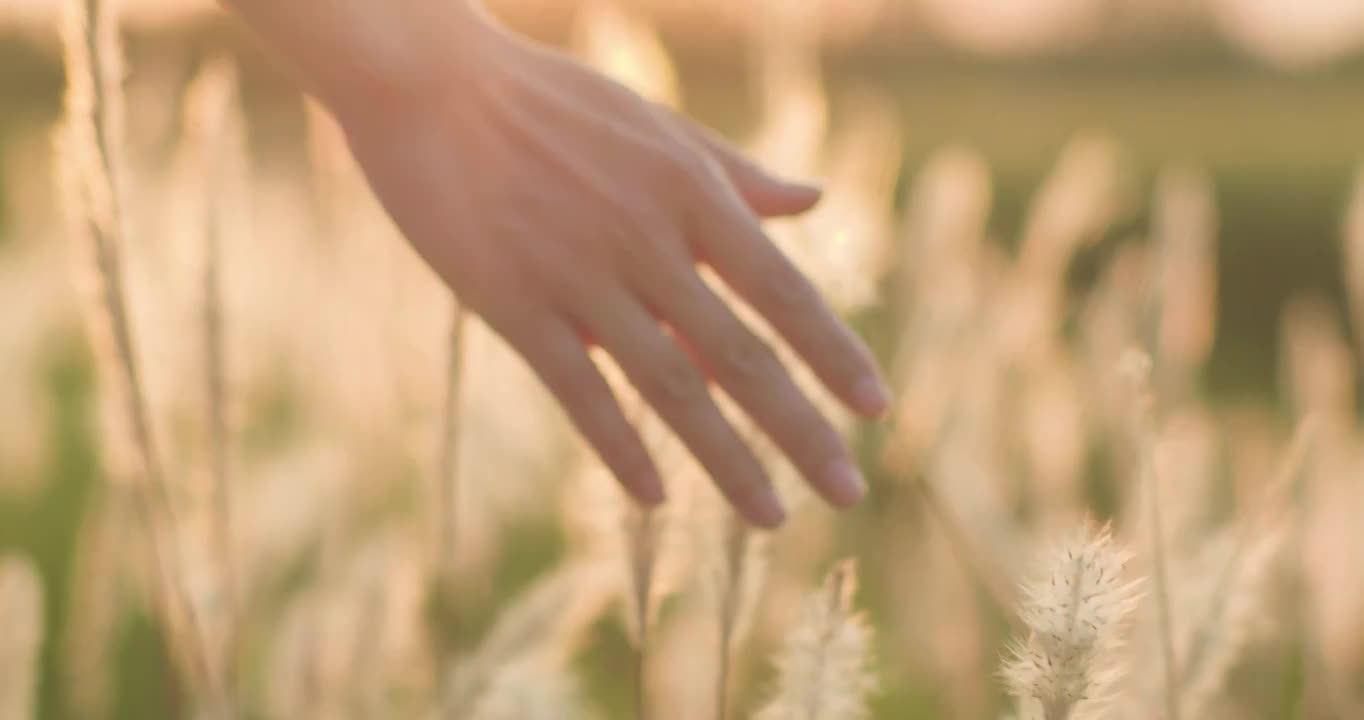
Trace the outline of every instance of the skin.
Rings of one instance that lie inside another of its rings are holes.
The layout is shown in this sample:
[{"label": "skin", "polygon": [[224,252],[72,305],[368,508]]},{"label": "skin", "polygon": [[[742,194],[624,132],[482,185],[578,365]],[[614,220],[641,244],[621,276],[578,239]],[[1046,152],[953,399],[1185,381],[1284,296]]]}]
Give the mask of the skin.
[{"label": "skin", "polygon": [[785,513],[763,469],[711,398],[712,385],[724,390],[753,418],[827,501],[843,507],[861,499],[866,486],[838,433],[797,387],[771,348],[755,336],[697,273],[704,264],[768,321],[831,391],[855,411],[871,418],[885,413],[890,399],[870,353],[764,234],[759,218],[803,213],[819,202],[819,190],[772,177],[700,127],[559,53],[534,46],[502,30],[473,5],[419,0],[234,0],[228,3],[272,50],[288,59],[339,121],[374,192],[410,242],[460,299],[525,358],[622,485],[643,504],[657,504],[665,498],[659,472],[588,353],[594,344],[610,355],[659,416],[669,424],[740,513],[756,526],[776,527]]}]

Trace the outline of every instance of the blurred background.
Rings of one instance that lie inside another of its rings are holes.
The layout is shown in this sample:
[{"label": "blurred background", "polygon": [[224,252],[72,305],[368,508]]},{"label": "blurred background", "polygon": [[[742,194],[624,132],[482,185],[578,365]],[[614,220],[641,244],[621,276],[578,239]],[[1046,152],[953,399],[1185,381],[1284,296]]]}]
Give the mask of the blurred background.
[{"label": "blurred background", "polygon": [[[1112,375],[1122,348],[1135,344],[1154,356],[1164,479],[1173,485],[1169,549],[1196,558],[1254,505],[1301,417],[1325,417],[1310,467],[1276,503],[1297,513],[1252,580],[1262,603],[1231,618],[1226,661],[1192,717],[1355,717],[1364,690],[1364,608],[1360,607],[1364,466],[1357,415],[1364,248],[1364,149],[1364,2],[1341,0],[488,0],[509,26],[577,55],[723,133],[773,169],[826,182],[829,200],[811,217],[773,230],[891,367],[906,408],[893,428],[848,428],[877,485],[867,506],[837,519],[815,503],[766,548],[766,578],[733,688],[736,716],[747,716],[775,679],[769,662],[803,593],[836,556],[857,556],[882,674],[874,718],[1001,717],[1011,706],[994,673],[1009,628],[987,571],[971,571],[906,485],[926,476],[988,565],[1022,570],[1033,540],[1088,513],[1124,527],[1129,465]],[[523,592],[559,574],[620,505],[528,371],[475,320],[467,320],[451,363],[452,301],[375,208],[335,129],[231,17],[209,2],[124,0],[126,290],[158,443],[188,538],[212,522],[213,432],[205,427],[204,236],[219,237],[227,451],[234,486],[228,551],[186,538],[180,549],[186,593],[207,608],[239,607],[231,644],[253,717],[414,717],[431,683],[429,566],[452,563],[460,640],[471,647]],[[65,89],[58,0],[0,0],[0,557],[0,628],[28,627],[8,682],[32,687],[4,718],[190,717],[188,693],[146,592],[121,448],[88,331],[90,273],[54,151]],[[705,561],[661,573],[658,654],[651,667],[658,718],[704,718],[714,651],[691,649],[710,615],[681,581]],[[588,717],[631,717],[631,628],[603,597],[574,597],[584,605],[567,661]],[[459,501],[443,539],[457,549],[431,560],[431,500],[442,457],[450,368],[456,367]],[[235,558],[235,589],[214,572],[220,550]]]}]

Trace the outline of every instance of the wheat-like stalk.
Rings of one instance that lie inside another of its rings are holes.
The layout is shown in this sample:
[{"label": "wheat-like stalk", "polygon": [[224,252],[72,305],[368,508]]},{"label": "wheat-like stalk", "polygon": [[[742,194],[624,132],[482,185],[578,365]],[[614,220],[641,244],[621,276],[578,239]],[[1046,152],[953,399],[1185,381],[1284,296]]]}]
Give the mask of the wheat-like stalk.
[{"label": "wheat-like stalk", "polygon": [[855,563],[843,560],[830,572],[821,589],[806,600],[797,624],[786,637],[777,660],[779,679],[776,693],[756,715],[757,720],[859,720],[869,717],[869,700],[879,685],[873,669],[872,631],[854,607],[857,578]]},{"label": "wheat-like stalk", "polygon": [[[627,566],[626,617],[634,648],[634,694],[635,716],[638,720],[646,720],[650,715],[647,678],[654,620],[654,595],[662,542],[667,529],[664,515],[658,508],[641,506],[626,497],[620,509],[620,538]],[[628,394],[628,413],[632,423],[642,434],[646,447],[657,448],[656,423],[651,422],[644,399],[637,394]]]},{"label": "wheat-like stalk", "polygon": [[1285,524],[1259,526],[1254,537],[1242,538],[1243,528],[1235,528],[1213,537],[1185,572],[1176,574],[1182,583],[1175,594],[1182,616],[1189,618],[1179,636],[1188,649],[1181,656],[1178,693],[1181,711],[1186,717],[1199,718],[1208,717],[1237,664],[1245,658],[1251,645],[1269,629],[1265,618],[1277,561],[1281,557],[1287,534]]},{"label": "wheat-like stalk", "polygon": [[1014,642],[1002,671],[1011,693],[1021,701],[1038,703],[1044,720],[1065,720],[1082,708],[1101,700],[1121,672],[1114,655],[1122,645],[1121,631],[1125,619],[1137,605],[1140,582],[1127,579],[1124,568],[1131,554],[1115,546],[1107,528],[1094,533],[1085,530],[1058,544],[1044,555],[1038,574],[1021,586],[1023,605],[1019,613],[1028,629],[1028,637]]},{"label": "wheat-like stalk", "polygon": [[1137,456],[1138,481],[1145,490],[1153,579],[1153,588],[1162,654],[1163,692],[1166,720],[1179,720],[1178,681],[1179,673],[1175,650],[1171,595],[1165,553],[1165,542],[1161,512],[1160,479],[1157,467],[1152,412],[1153,399],[1150,388],[1151,360],[1150,355],[1133,350],[1123,358],[1121,370],[1132,386],[1134,448]]},{"label": "wheat-like stalk", "polygon": [[440,639],[437,646],[437,703],[443,707],[454,696],[453,688],[458,679],[458,658],[460,639],[459,616],[454,601],[458,572],[456,552],[458,527],[459,494],[459,432],[461,415],[466,329],[466,309],[456,299],[453,307],[447,346],[446,390],[440,436],[437,445],[439,454],[436,477],[435,499],[436,555],[436,596],[438,603]]},{"label": "wheat-like stalk", "polygon": [[230,59],[214,58],[205,65],[189,90],[186,111],[189,144],[194,152],[204,206],[201,310],[202,324],[202,368],[205,393],[205,412],[208,440],[210,489],[209,525],[221,601],[213,607],[223,607],[221,657],[218,664],[224,676],[228,702],[235,704],[237,689],[237,652],[241,629],[240,592],[234,546],[233,501],[228,414],[227,350],[223,288],[222,245],[231,213],[239,211],[246,178],[240,164],[245,154],[244,124],[237,98],[237,73]]},{"label": "wheat-like stalk", "polygon": [[39,652],[43,641],[44,616],[42,582],[36,570],[27,559],[17,556],[0,556],[0,615],[9,630],[0,639],[0,719],[11,720],[33,717]]},{"label": "wheat-like stalk", "polygon": [[[767,573],[769,536],[756,532],[727,505],[712,509],[712,514],[703,521],[702,526],[718,543],[709,549],[714,559],[709,580],[714,583],[718,626],[717,664],[715,694],[715,718],[724,720],[730,716],[734,677],[734,659],[739,645],[748,632]],[[763,466],[774,467],[773,448],[756,426],[746,425],[739,431]]]},{"label": "wheat-like stalk", "polygon": [[68,79],[62,158],[66,181],[77,201],[81,229],[92,245],[98,291],[98,355],[105,376],[121,396],[123,417],[138,466],[133,490],[134,502],[149,541],[155,587],[152,593],[176,656],[180,658],[202,701],[213,707],[222,684],[216,680],[199,621],[187,597],[179,566],[178,537],[169,486],[158,459],[126,302],[121,259],[124,225],[120,200],[122,123],[121,68],[116,9],[104,0],[68,0],[62,30]]},{"label": "wheat-like stalk", "polygon": [[72,566],[67,611],[61,621],[64,628],[62,640],[62,673],[71,680],[65,689],[68,706],[74,715],[85,717],[107,717],[113,675],[110,671],[119,619],[127,602],[117,591],[124,574],[124,549],[128,547],[124,534],[130,515],[126,495],[113,492],[108,488],[97,488],[91,500],[77,538]]},{"label": "wheat-like stalk", "polygon": [[1223,676],[1239,650],[1239,644],[1216,636],[1217,627],[1224,625],[1239,630],[1244,623],[1224,621],[1233,608],[1241,606],[1261,583],[1255,581],[1264,575],[1263,569],[1281,546],[1282,523],[1278,521],[1284,507],[1290,503],[1292,489],[1304,466],[1311,447],[1315,427],[1309,420],[1301,423],[1279,469],[1250,509],[1249,515],[1234,527],[1228,556],[1215,578],[1205,617],[1191,626],[1192,637],[1181,668],[1181,688],[1209,683],[1201,677]]},{"label": "wheat-like stalk", "polygon": [[733,658],[736,646],[744,631],[757,593],[751,589],[750,578],[762,570],[760,561],[751,550],[760,540],[736,514],[728,513],[725,521],[722,560],[723,566],[718,583],[719,632],[717,653],[716,718],[723,720],[729,717],[730,696],[732,691]]},{"label": "wheat-like stalk", "polygon": [[[999,562],[971,537],[958,515],[925,472],[915,470],[906,482],[915,502],[919,502],[936,523],[951,550],[984,590],[996,609],[1016,627],[1017,619],[1013,611],[1013,593],[1007,580],[1008,575]],[[902,459],[911,456],[910,451],[896,448],[905,448],[907,434],[901,430],[903,418],[899,407],[887,422],[890,448],[882,453],[882,463],[893,472],[905,467]],[[955,408],[959,403],[955,396],[959,388],[954,388],[954,397],[947,401],[948,408]],[[943,424],[953,422],[950,416]]]},{"label": "wheat-like stalk", "polygon": [[1157,382],[1164,396],[1182,399],[1191,395],[1196,374],[1213,347],[1216,324],[1216,253],[1217,213],[1212,182],[1205,172],[1196,167],[1175,166],[1161,171],[1153,203],[1158,277],[1153,285],[1160,293],[1159,327],[1156,343],[1159,364]]},{"label": "wheat-like stalk", "polygon": [[1343,239],[1344,243],[1343,251],[1345,262],[1344,271],[1358,347],[1358,359],[1364,363],[1364,166],[1361,167],[1356,177],[1352,197],[1347,210]]},{"label": "wheat-like stalk", "polygon": [[635,652],[634,663],[634,694],[636,717],[640,720],[647,720],[649,713],[646,681],[653,616],[653,589],[660,533],[659,514],[652,508],[641,508],[632,504],[626,511],[624,521],[625,544],[629,565],[629,589],[627,593],[627,613],[632,631]]}]

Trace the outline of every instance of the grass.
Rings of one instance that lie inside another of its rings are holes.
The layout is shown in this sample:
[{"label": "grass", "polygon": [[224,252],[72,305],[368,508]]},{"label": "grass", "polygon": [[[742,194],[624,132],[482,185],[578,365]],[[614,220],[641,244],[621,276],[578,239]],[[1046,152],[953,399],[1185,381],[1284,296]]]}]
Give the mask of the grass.
[{"label": "grass", "polygon": [[[1082,357],[1083,309],[1102,293],[1107,270],[1133,237],[1151,233],[1151,178],[1170,160],[1197,162],[1211,174],[1218,208],[1218,332],[1211,357],[1197,369],[1200,391],[1191,403],[1221,421],[1231,403],[1268,403],[1270,421],[1284,426],[1292,388],[1278,372],[1279,309],[1304,289],[1322,292],[1340,313],[1345,292],[1335,247],[1349,186],[1364,151],[1364,99],[1355,90],[1363,66],[1307,78],[1279,76],[1216,55],[1144,62],[1128,58],[987,65],[926,56],[895,58],[870,52],[827,57],[826,78],[833,98],[831,136],[848,126],[840,100],[849,88],[874,87],[905,119],[898,199],[942,144],[966,144],[986,158],[996,185],[985,240],[1012,253],[1052,162],[1078,129],[1101,128],[1119,140],[1130,204],[1067,264],[1059,333],[1044,336],[1083,387],[1086,436],[1075,490],[1079,506],[1118,527],[1120,537],[1147,560],[1169,556],[1168,567],[1156,566],[1163,609],[1164,688],[1186,682],[1174,657],[1220,640],[1200,635],[1186,651],[1179,624],[1192,578],[1182,560],[1199,556],[1221,525],[1195,526],[1188,547],[1134,539],[1131,457],[1104,426],[1099,362]],[[856,606],[876,634],[883,689],[870,699],[871,717],[955,717],[969,693],[989,715],[1009,705],[996,672],[1017,608],[1008,590],[1056,509],[1040,502],[1024,449],[1013,446],[1035,360],[1004,353],[976,337],[966,358],[942,357],[983,382],[1006,379],[985,396],[954,400],[954,418],[928,447],[922,486],[879,462],[896,429],[864,427],[853,438],[873,480],[870,502],[837,521],[816,509],[803,514],[801,530],[780,536],[753,628],[729,667],[708,650],[701,654],[740,686],[727,690],[736,717],[747,717],[789,681],[767,658],[789,640],[788,654],[836,636],[854,611],[837,573],[823,592],[817,582],[836,558],[857,557],[861,583]],[[74,338],[57,345],[47,360],[48,445],[39,494],[23,499],[0,494],[0,551],[31,553],[44,580],[47,624],[36,718],[83,717],[69,700],[66,670],[84,638],[69,638],[79,534],[96,502],[108,501],[92,408],[96,397],[90,352]],[[347,452],[358,459],[344,477],[355,497],[340,525],[356,535],[337,549],[315,537],[254,591],[262,594],[243,637],[245,717],[263,713],[274,647],[270,629],[282,623],[293,596],[344,569],[369,530],[415,525],[426,508],[423,479],[436,452],[377,422]],[[447,633],[454,617],[456,643],[424,639],[463,657],[485,640],[512,600],[581,550],[543,510],[458,530],[472,569],[436,596],[424,633]],[[181,717],[196,698],[167,652],[163,627],[146,608],[133,607],[115,623],[108,718]],[[274,372],[237,410],[235,475],[246,476],[319,433],[335,446],[354,438],[311,407],[305,379]],[[581,642],[562,641],[578,683],[604,717],[639,717],[637,693],[678,693],[666,683],[629,681],[638,652],[619,617],[605,612],[591,618]],[[1322,670],[1308,641],[1294,635],[1276,645],[1243,627],[1251,642],[1234,648],[1218,697],[1263,699],[1276,686],[1281,718],[1295,717]],[[252,140],[269,173],[299,162],[297,99],[228,33],[199,26],[188,35],[231,47],[242,61]],[[17,130],[57,120],[61,78],[54,59],[24,38],[0,40],[0,94],[23,100],[0,107],[0,153]],[[694,112],[734,135],[757,127],[749,91],[719,73],[734,58],[695,56],[669,42],[681,66],[682,92]],[[887,280],[881,301],[853,311],[852,322],[885,360],[904,345],[931,356],[940,345],[912,346],[916,291]],[[678,676],[689,638],[668,631],[716,612],[686,587],[656,599],[660,617],[648,630],[648,662]],[[1282,427],[1257,446],[1218,426],[1219,457],[1213,518],[1234,522],[1247,479],[1229,457],[1242,449],[1273,456],[1286,443]],[[477,436],[479,405],[473,398],[462,442],[461,504],[487,498],[483,486],[519,480],[515,464],[486,471],[476,457],[497,452],[497,439]],[[961,596],[935,596],[957,555],[934,555],[945,530],[915,488],[931,487],[954,512],[948,551],[966,546],[1008,575],[968,571]],[[374,657],[372,671],[348,679],[357,698],[374,682],[383,688],[389,639],[378,622],[356,628]],[[501,384],[503,367],[471,356],[463,370],[474,387]],[[791,631],[809,598],[835,623],[812,634]],[[135,37],[133,64],[177,44],[183,37]],[[1285,595],[1310,570],[1284,560],[1268,576]],[[951,450],[953,442],[972,448],[965,458],[990,461],[982,484]],[[1181,529],[1166,507],[1171,488],[1163,487],[1150,512]],[[1003,547],[989,529],[1002,525],[1017,531],[1018,547]],[[1303,482],[1347,488],[1346,475],[1320,473]],[[394,705],[420,704],[407,685],[392,691]],[[1186,710],[1166,694],[1167,716],[1202,717]],[[0,212],[0,253],[27,238],[8,237]],[[1298,513],[1319,512],[1306,495],[1293,505]],[[812,658],[817,678],[830,654],[821,649]],[[884,298],[908,292],[910,312]],[[837,677],[860,689],[855,671]],[[998,508],[987,496],[992,489],[1004,493]],[[1277,615],[1268,599],[1254,612]],[[906,212],[899,199],[885,213]],[[1123,688],[1144,701],[1142,687]]]}]

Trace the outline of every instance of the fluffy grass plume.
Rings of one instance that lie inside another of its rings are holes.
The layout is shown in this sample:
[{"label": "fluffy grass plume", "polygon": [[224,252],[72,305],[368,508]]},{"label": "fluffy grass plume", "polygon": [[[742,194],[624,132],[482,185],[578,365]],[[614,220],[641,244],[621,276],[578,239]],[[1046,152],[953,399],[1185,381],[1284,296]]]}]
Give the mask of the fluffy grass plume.
[{"label": "fluffy grass plume", "polygon": [[819,591],[806,600],[797,624],[787,636],[777,661],[780,678],[776,694],[756,715],[757,720],[858,720],[870,717],[869,700],[877,686],[873,662],[872,631],[854,607],[857,576],[853,561],[843,561],[832,570]]},{"label": "fluffy grass plume", "polygon": [[553,664],[532,659],[513,662],[497,672],[470,716],[474,720],[580,720],[587,717],[582,693],[573,677],[562,668]]},{"label": "fluffy grass plume", "polygon": [[520,667],[522,662],[548,663],[545,667],[560,668],[571,658],[586,631],[600,616],[614,598],[614,587],[598,562],[571,562],[539,580],[502,611],[477,648],[461,660],[459,674],[445,686],[451,697],[442,698],[441,706],[454,717],[465,717],[482,703],[504,681],[501,676]]},{"label": "fluffy grass plume", "polygon": [[1127,578],[1124,568],[1131,554],[1115,545],[1107,527],[1095,533],[1086,528],[1044,553],[1038,574],[1021,585],[1022,603],[1020,614],[1029,631],[1028,638],[1015,641],[1004,664],[1003,675],[1011,693],[1020,700],[1022,716],[1055,720],[1082,717],[1103,700],[1105,694],[1122,672],[1114,657],[1122,645],[1123,621],[1137,605],[1141,581]]},{"label": "fluffy grass plume", "polygon": [[1213,183],[1207,172],[1196,166],[1172,165],[1161,170],[1153,199],[1155,280],[1151,286],[1160,293],[1158,328],[1155,339],[1158,372],[1155,380],[1164,396],[1183,400],[1193,394],[1197,376],[1212,350],[1216,330],[1217,308],[1216,246],[1218,222]]}]

